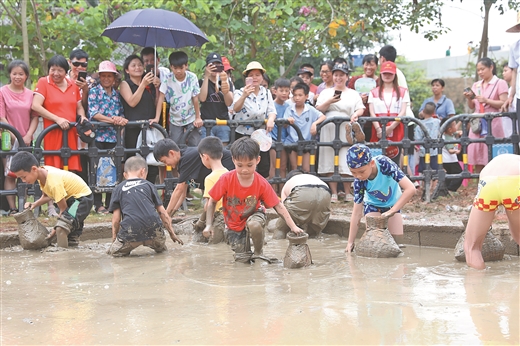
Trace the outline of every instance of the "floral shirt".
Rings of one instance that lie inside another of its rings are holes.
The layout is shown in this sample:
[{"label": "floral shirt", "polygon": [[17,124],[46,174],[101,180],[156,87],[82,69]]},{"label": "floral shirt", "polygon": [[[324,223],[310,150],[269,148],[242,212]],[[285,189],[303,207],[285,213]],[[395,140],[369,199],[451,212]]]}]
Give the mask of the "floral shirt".
[{"label": "floral shirt", "polygon": [[[113,89],[110,97],[99,83],[89,90],[88,103],[88,116],[91,121],[96,114],[101,114],[110,118],[116,116],[124,117],[123,107],[120,101],[119,92]],[[112,126],[99,126],[96,130],[96,141],[101,142],[105,142],[116,143],[116,129]]]},{"label": "floral shirt", "polygon": [[[275,105],[270,92],[261,85],[258,95],[251,93],[245,100],[242,109],[234,115],[234,120],[264,120],[268,118],[269,114],[276,113]],[[250,135],[256,129],[250,125],[241,125],[237,127],[236,132],[245,135]],[[234,91],[234,103],[236,103],[243,93],[244,88]]]},{"label": "floral shirt", "polygon": [[176,126],[185,126],[194,122],[196,117],[195,110],[192,99],[200,93],[200,89],[197,76],[192,72],[186,70],[186,75],[183,81],[177,81],[172,71],[166,76],[161,78],[160,92],[165,95],[165,101],[170,104],[170,123]]}]

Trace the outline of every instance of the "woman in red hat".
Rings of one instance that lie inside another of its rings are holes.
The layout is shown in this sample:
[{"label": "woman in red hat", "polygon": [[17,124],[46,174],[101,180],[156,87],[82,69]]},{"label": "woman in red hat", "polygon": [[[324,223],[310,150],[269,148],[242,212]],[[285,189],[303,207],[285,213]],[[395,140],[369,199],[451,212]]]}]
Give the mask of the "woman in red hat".
[{"label": "woman in red hat", "polygon": [[[379,86],[371,90],[368,101],[370,117],[402,117],[406,115],[406,109],[410,99],[408,89],[398,86],[398,79],[396,75],[396,66],[394,62],[386,61],[380,67]],[[378,142],[382,137],[385,129],[386,139],[395,142],[400,142],[404,137],[404,127],[402,123],[397,121],[386,122],[386,128],[382,128],[383,124],[378,122],[373,123],[371,138],[371,142]],[[395,146],[391,146],[386,149],[385,154],[399,165],[400,156],[402,148]]]}]

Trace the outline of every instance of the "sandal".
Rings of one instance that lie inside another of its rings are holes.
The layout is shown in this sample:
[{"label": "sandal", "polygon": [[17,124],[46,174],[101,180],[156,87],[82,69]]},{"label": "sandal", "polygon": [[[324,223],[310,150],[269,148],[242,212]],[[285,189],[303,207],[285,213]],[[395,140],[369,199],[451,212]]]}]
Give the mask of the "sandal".
[{"label": "sandal", "polygon": [[102,214],[108,214],[109,212],[105,207],[102,206],[98,207],[95,211],[97,212],[95,213]]}]

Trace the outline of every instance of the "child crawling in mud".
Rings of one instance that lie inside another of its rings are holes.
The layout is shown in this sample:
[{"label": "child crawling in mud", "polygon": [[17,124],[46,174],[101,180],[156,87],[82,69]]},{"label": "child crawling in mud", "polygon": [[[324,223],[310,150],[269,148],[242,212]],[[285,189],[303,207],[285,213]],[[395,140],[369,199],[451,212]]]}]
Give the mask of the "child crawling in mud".
[{"label": "child crawling in mud", "polygon": [[225,226],[222,211],[222,203],[220,199],[216,205],[213,224],[213,234],[203,232],[206,226],[206,218],[207,202],[210,197],[209,192],[218,180],[222,174],[228,172],[228,169],[224,167],[221,161],[223,154],[223,143],[218,137],[210,136],[202,139],[198,145],[198,151],[203,165],[212,171],[204,180],[204,192],[203,196],[204,210],[199,218],[194,224],[194,241],[206,241],[210,244],[215,244],[224,241]]},{"label": "child crawling in mud", "polygon": [[496,157],[489,162],[480,172],[478,188],[470,214],[465,233],[464,246],[464,250],[467,264],[476,269],[485,269],[485,264],[482,255],[482,248],[486,234],[491,226],[496,211],[499,205],[503,205],[505,208],[511,234],[516,243],[520,245],[520,156],[511,154],[504,154]]},{"label": "child crawling in mud", "polygon": [[24,182],[30,184],[34,184],[37,180],[43,193],[41,198],[36,201],[31,203],[27,202],[24,207],[32,210],[53,200],[55,201],[59,209],[58,221],[49,235],[48,239],[53,238],[56,234],[58,246],[63,247],[78,246],[79,242],[79,238],[83,230],[84,221],[91,211],[93,203],[93,196],[92,192],[86,183],[77,175],[71,172],[62,170],[51,166],[40,166],[35,156],[28,152],[19,152],[13,156],[11,163],[11,171]]},{"label": "child crawling in mud", "polygon": [[415,195],[415,188],[413,184],[393,161],[382,155],[372,158],[370,150],[366,145],[356,144],[348,149],[346,161],[355,179],[353,184],[354,190],[354,205],[351,218],[348,242],[346,252],[352,252],[360,221],[363,216],[382,216],[388,218],[388,229],[398,244],[402,243],[403,229],[403,221],[399,210]]},{"label": "child crawling in mud", "polygon": [[[303,232],[293,221],[285,207],[281,202],[273,189],[266,179],[256,172],[256,168],[260,160],[260,151],[259,144],[254,140],[248,137],[243,137],[234,142],[231,146],[231,155],[236,169],[223,174],[215,185],[209,192],[210,197],[207,204],[207,216],[205,233],[213,234],[213,218],[217,201],[222,199],[225,223],[228,229],[228,240],[234,252],[235,261],[246,263],[259,259],[271,262],[269,258],[263,256],[263,250],[266,218],[265,209],[261,206],[261,202],[268,208],[273,207],[279,215],[283,217],[291,230],[295,233]],[[250,249],[250,236],[253,240],[254,254]]]},{"label": "child crawling in mud", "polygon": [[159,253],[167,250],[165,243],[166,239],[163,228],[166,228],[173,242],[177,242],[182,245],[182,240],[177,237],[173,230],[170,218],[165,209],[154,185],[146,180],[148,170],[146,161],[140,157],[134,156],[127,160],[124,167],[124,176],[126,180],[119,184],[114,190],[109,209],[113,213],[112,222],[112,243],[107,253],[114,256],[127,256],[134,249],[141,245],[147,246]]}]

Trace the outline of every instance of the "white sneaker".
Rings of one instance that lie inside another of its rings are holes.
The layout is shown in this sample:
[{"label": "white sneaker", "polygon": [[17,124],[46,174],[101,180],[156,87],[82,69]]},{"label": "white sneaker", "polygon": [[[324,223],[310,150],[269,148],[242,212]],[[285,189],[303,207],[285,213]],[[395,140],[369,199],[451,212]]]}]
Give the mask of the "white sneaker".
[{"label": "white sneaker", "polygon": [[332,194],[331,197],[331,203],[336,203],[338,202],[338,198],[337,194]]},{"label": "white sneaker", "polygon": [[354,197],[353,195],[349,193],[349,194],[346,195],[344,199],[346,203],[347,202],[351,202],[354,201]]}]

